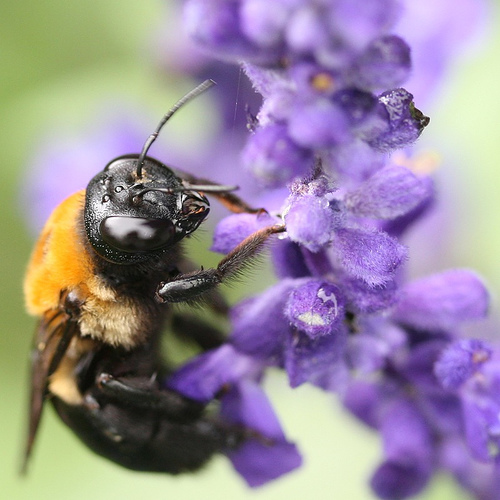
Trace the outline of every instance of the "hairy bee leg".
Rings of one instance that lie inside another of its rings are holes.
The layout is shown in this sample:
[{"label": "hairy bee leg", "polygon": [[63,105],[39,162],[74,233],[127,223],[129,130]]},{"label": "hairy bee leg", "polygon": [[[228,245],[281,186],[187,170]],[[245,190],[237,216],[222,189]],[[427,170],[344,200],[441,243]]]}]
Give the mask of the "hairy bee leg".
[{"label": "hairy bee leg", "polygon": [[266,227],[257,231],[245,239],[222,259],[216,268],[204,269],[191,273],[178,275],[174,280],[167,282],[161,282],[158,287],[156,294],[157,300],[162,303],[169,302],[188,302],[197,298],[202,294],[209,291],[229,278],[235,275],[248,265],[258,251],[271,235],[284,232],[286,228],[282,225],[275,225]]},{"label": "hairy bee leg", "polygon": [[207,350],[216,348],[223,344],[226,339],[225,335],[217,328],[209,324],[204,320],[192,315],[182,314],[174,314],[172,320],[172,329],[174,334],[181,339],[188,339],[193,341],[205,351]]},{"label": "hairy bee leg", "polygon": [[97,385],[101,393],[117,403],[139,409],[149,410],[164,415],[172,420],[179,420],[183,421],[187,418],[196,418],[202,411],[205,406],[197,402],[185,398],[178,393],[167,389],[160,390],[156,388],[151,389],[136,387],[120,379],[116,378],[106,373],[101,373],[97,378]]}]

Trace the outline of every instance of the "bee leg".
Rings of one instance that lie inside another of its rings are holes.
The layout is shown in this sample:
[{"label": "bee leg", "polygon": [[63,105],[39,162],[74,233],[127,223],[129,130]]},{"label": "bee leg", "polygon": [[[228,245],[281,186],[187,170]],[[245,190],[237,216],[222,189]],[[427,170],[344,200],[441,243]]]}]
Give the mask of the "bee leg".
[{"label": "bee leg", "polygon": [[159,389],[155,386],[149,387],[139,386],[133,385],[133,381],[125,381],[106,373],[101,373],[97,378],[97,387],[101,395],[105,396],[108,401],[113,401],[121,406],[126,406],[138,410],[153,411],[154,413],[161,414],[170,420],[179,421],[184,421],[187,419],[195,419],[201,414],[205,406],[204,404],[188,399],[176,392],[168,389]]},{"label": "bee leg", "polygon": [[108,402],[113,401],[122,407],[147,412],[152,412],[157,416],[161,416],[170,423],[188,424],[198,434],[219,442],[220,447],[235,449],[248,439],[255,439],[266,445],[273,445],[273,439],[263,436],[260,432],[236,423],[229,423],[202,417],[206,404],[189,399],[176,392],[167,389],[157,390],[150,390],[134,387],[103,372],[98,378],[98,386],[101,393],[108,398]]},{"label": "bee leg", "polygon": [[177,276],[171,281],[159,283],[156,293],[156,298],[160,303],[171,302],[188,302],[197,299],[200,295],[213,289],[218,285],[242,271],[251,261],[256,254],[271,235],[285,231],[284,225],[275,225],[266,227],[255,232],[246,238],[228,254],[221,260],[216,268],[202,269],[198,271]]},{"label": "bee leg", "polygon": [[196,316],[187,314],[174,314],[172,320],[172,330],[175,335],[182,340],[185,339],[194,341],[195,343],[205,351],[211,349],[217,348],[225,342],[226,338],[225,334],[218,329],[202,319]]}]

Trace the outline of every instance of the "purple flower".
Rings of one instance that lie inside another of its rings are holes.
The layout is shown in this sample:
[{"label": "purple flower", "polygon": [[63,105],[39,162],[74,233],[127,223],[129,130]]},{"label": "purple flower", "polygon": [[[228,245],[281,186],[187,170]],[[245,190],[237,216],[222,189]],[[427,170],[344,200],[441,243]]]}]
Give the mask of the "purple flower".
[{"label": "purple flower", "polygon": [[223,253],[228,253],[232,250],[247,237],[256,231],[267,226],[271,226],[279,222],[268,214],[263,212],[258,214],[234,214],[223,219],[216,228],[213,239],[212,251]]},{"label": "purple flower", "polygon": [[488,293],[481,279],[474,272],[467,270],[451,270],[418,280],[405,286],[402,291],[402,295],[393,314],[395,319],[409,326],[425,329],[434,330],[449,329],[463,321],[474,320],[484,318],[488,310],[489,300]]},{"label": "purple flower", "polygon": [[352,137],[348,125],[348,117],[344,111],[336,102],[326,98],[319,98],[312,102],[299,103],[292,109],[288,122],[288,132],[290,136],[295,142],[304,147],[315,149],[328,148],[347,141]]},{"label": "purple flower", "polygon": [[330,203],[327,199],[310,194],[304,196],[292,197],[284,218],[287,229],[287,234],[291,240],[302,245],[306,248],[314,252],[319,250],[329,243],[332,238],[332,234],[338,219],[337,210]]},{"label": "purple flower", "polygon": [[285,307],[285,314],[293,326],[299,330],[304,332],[312,339],[323,336],[332,334],[333,331],[341,328],[344,315],[344,310],[341,291],[336,286],[326,282],[311,280],[296,288],[291,292],[287,303]]},{"label": "purple flower", "polygon": [[356,61],[350,77],[354,85],[359,88],[368,89],[384,89],[397,87],[407,80],[411,70],[410,49],[404,40],[394,35],[387,35],[373,41],[365,50]]},{"label": "purple flower", "polygon": [[432,188],[425,178],[418,177],[405,167],[390,165],[378,171],[355,189],[345,194],[344,201],[350,212],[359,217],[371,217],[390,220],[406,215],[432,196]]},{"label": "purple flower", "polygon": [[407,256],[406,248],[395,239],[384,233],[376,230],[346,227],[336,230],[335,235],[335,242],[333,250],[347,273],[354,278],[360,279],[372,286],[384,285],[393,279],[397,269],[403,263]]},{"label": "purple flower", "polygon": [[387,151],[408,146],[416,141],[424,128],[428,125],[430,119],[424,115],[413,105],[413,96],[404,89],[396,89],[382,93],[379,99],[382,106],[380,111],[385,117],[387,126],[385,131],[373,138],[369,141],[370,145],[376,149],[382,151]]},{"label": "purple flower", "polygon": [[269,402],[258,385],[249,381],[243,381],[230,390],[222,399],[221,414],[229,423],[240,425],[252,430],[253,436],[248,439],[236,449],[227,452],[228,457],[235,468],[251,487],[258,487],[295,469],[301,465],[302,459],[295,445],[287,441]]},{"label": "purple flower", "polygon": [[435,373],[444,388],[449,389],[457,389],[470,378],[473,374],[479,370],[480,366],[491,358],[492,348],[484,342],[479,340],[472,339],[470,340],[460,340],[449,346],[441,355],[435,366]]},{"label": "purple flower", "polygon": [[432,438],[429,427],[415,405],[408,401],[399,401],[386,408],[381,420],[380,429],[384,445],[384,462],[379,466],[371,480],[372,488],[379,497],[385,499],[401,499],[417,494],[425,487],[429,480],[433,471],[433,453]]}]

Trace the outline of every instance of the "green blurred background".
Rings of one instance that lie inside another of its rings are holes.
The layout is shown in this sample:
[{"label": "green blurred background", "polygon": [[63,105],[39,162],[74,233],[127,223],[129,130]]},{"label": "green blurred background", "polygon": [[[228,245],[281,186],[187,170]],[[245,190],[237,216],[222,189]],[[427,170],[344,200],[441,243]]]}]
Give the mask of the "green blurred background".
[{"label": "green blurred background", "polygon": [[[20,0],[0,3],[0,144],[2,181],[0,185],[1,291],[0,380],[0,490],[2,499],[60,499],[209,498],[263,499],[344,498],[366,500],[373,498],[366,483],[379,454],[378,438],[343,414],[332,398],[305,387],[292,391],[278,374],[269,378],[266,386],[289,436],[298,442],[306,460],[303,469],[257,491],[249,491],[224,458],[216,458],[201,474],[177,477],[131,473],[93,455],[49,412],[45,415],[28,476],[20,479],[18,472],[26,420],[27,362],[34,321],[23,312],[22,275],[34,240],[26,227],[20,193],[24,170],[44,131],[55,125],[84,130],[105,98],[120,95],[159,115],[192,84],[177,79],[170,81],[158,67],[157,35],[168,14],[169,2],[118,0],[80,2]],[[410,237],[412,252],[412,273],[417,275],[453,266],[473,267],[485,276],[495,296],[500,289],[500,187],[498,171],[500,99],[498,95],[499,59],[498,12],[494,8],[487,42],[474,59],[459,62],[450,72],[449,81],[432,110],[424,109],[433,117],[419,148],[439,150],[443,164],[437,174],[443,203],[440,214]],[[451,499],[466,498],[447,478],[436,481],[421,498]],[[181,140],[204,135],[187,123],[196,111],[188,111],[172,128]],[[490,327],[486,324],[474,327],[479,336]],[[252,277],[250,290],[258,288],[259,278]],[[431,233],[432,227],[439,227],[439,236]],[[249,292],[240,288],[239,295]],[[493,313],[499,312],[494,302]]]}]

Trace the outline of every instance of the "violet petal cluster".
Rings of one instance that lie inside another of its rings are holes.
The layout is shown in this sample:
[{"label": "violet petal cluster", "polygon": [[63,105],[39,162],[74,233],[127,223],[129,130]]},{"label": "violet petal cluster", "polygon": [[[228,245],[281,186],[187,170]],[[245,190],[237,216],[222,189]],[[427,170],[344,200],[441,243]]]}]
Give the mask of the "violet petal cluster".
[{"label": "violet petal cluster", "polygon": [[[267,290],[236,305],[231,312],[232,330],[228,343],[236,360],[241,357],[259,366],[259,375],[249,374],[254,382],[263,377],[267,366],[284,369],[292,388],[307,382],[327,391],[338,392],[350,412],[382,435],[383,459],[371,478],[371,489],[382,499],[403,499],[421,492],[437,471],[446,470],[478,498],[496,498],[495,460],[499,447],[497,385],[500,381],[492,348],[479,341],[460,341],[462,324],[485,317],[490,299],[482,280],[470,270],[451,270],[407,283],[404,268],[409,253],[400,238],[433,204],[435,193],[432,180],[403,165],[391,152],[410,148],[430,121],[415,105],[412,94],[402,86],[412,70],[409,45],[393,31],[405,4],[395,0],[372,0],[360,3],[347,0],[277,0],[272,6],[261,0],[186,0],[184,13],[186,29],[203,50],[221,60],[241,64],[256,90],[263,96],[263,104],[251,124],[252,131],[242,152],[242,164],[281,209],[266,215],[236,214],[222,221],[215,232],[213,250],[227,252],[255,230],[282,220],[287,230],[270,248],[278,282]],[[176,388],[189,394],[218,350],[188,364],[175,376]],[[230,380],[236,388],[242,379],[234,376],[236,361],[216,375],[219,389]]]}]

